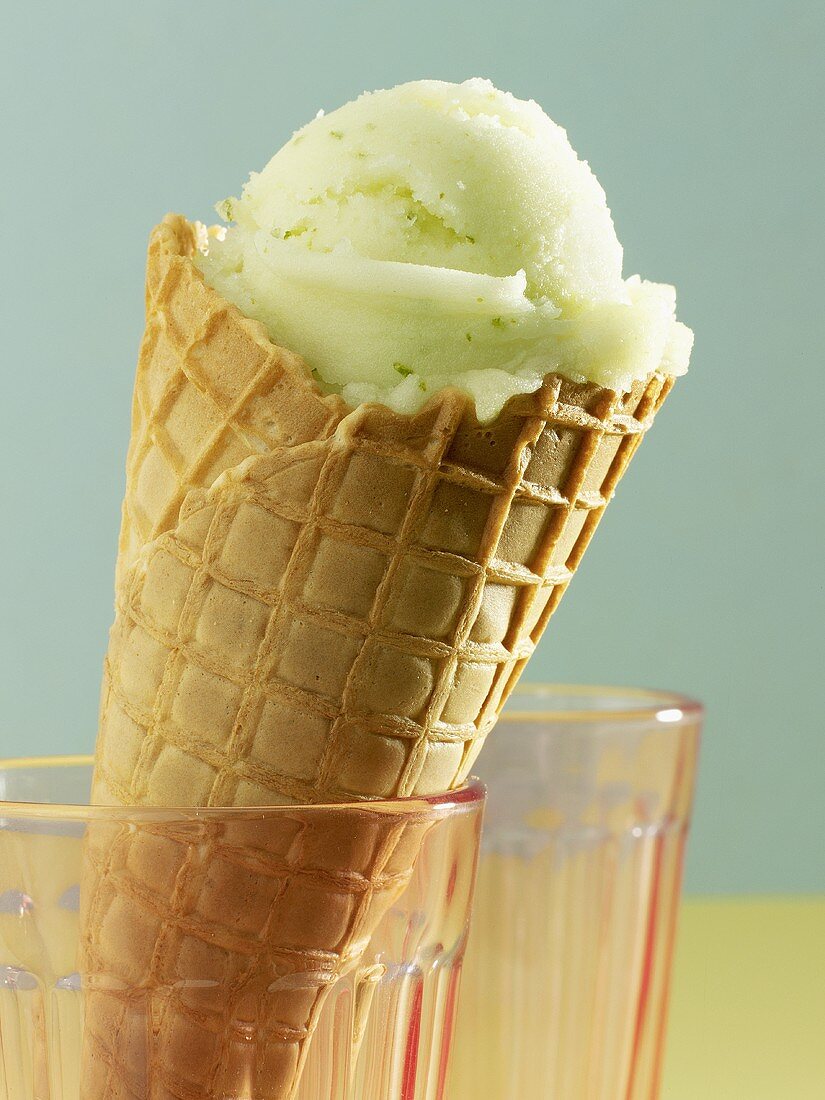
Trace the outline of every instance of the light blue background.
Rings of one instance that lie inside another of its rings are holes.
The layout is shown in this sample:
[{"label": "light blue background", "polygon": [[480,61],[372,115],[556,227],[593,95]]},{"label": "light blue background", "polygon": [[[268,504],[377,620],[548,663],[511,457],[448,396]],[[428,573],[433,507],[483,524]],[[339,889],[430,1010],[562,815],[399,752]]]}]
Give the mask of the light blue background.
[{"label": "light blue background", "polygon": [[823,673],[823,351],[824,16],[821,2],[739,0],[491,3],[484,0],[225,2],[55,3],[6,5],[0,95],[2,110],[2,305],[0,624],[0,753],[90,751],[94,738],[99,670],[111,613],[112,577],[133,371],[142,322],[144,247],[149,228],[170,208],[203,218],[303,122],[364,90],[426,75],[457,80],[479,73],[522,96],[539,100],[591,162],[608,194],[630,272],[678,284],[681,315],[698,333],[692,372],[678,387],[624,483],[573,587],[530,668],[529,678],[634,683],[682,689],[707,701],[709,715],[687,885],[703,891],[805,891],[825,888]]}]

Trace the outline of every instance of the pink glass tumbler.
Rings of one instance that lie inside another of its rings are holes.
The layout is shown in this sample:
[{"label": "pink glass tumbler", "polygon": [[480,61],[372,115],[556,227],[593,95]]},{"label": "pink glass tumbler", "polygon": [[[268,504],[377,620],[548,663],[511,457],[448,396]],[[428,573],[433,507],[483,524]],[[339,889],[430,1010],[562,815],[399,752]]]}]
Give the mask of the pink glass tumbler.
[{"label": "pink glass tumbler", "polygon": [[658,1096],[673,943],[703,710],[698,704],[671,694],[633,690],[565,687],[523,687],[513,694],[476,767],[490,787],[472,929],[465,963],[449,1094],[451,1100],[652,1100]]}]

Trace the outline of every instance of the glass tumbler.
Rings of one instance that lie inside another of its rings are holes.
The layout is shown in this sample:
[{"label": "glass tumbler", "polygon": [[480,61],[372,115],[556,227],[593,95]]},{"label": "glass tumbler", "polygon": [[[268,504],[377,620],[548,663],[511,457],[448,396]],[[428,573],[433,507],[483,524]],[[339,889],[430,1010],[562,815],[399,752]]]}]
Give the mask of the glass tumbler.
[{"label": "glass tumbler", "polygon": [[673,942],[703,711],[698,704],[672,694],[625,689],[531,686],[515,690],[475,769],[490,784],[473,921],[465,964],[448,1096],[455,1100],[652,1100],[658,1097]]},{"label": "glass tumbler", "polygon": [[185,810],[89,807],[90,759],[0,761],[0,1099],[5,1100],[77,1100],[98,1097],[144,1100],[438,1100],[443,1096],[474,884],[485,790],[478,782],[445,796],[326,806]]}]

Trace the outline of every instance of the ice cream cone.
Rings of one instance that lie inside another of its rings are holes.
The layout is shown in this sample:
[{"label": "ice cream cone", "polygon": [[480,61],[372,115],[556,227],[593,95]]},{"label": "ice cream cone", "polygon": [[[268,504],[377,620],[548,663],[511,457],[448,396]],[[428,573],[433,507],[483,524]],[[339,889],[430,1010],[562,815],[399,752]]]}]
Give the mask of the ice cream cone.
[{"label": "ice cream cone", "polygon": [[[279,801],[318,802],[435,792],[459,785],[565,589],[619,479],[672,382],[658,373],[625,395],[550,375],[539,392],[511,400],[492,424],[479,426],[464,395],[446,390],[412,418],[372,405],[349,411],[336,397],[322,397],[301,361],[269,343],[261,329],[207,288],[190,260],[195,234],[182,219],[168,219],[152,236],[149,271],[150,318],[138,372],[115,621],[107,656],[96,769],[96,798],[117,803],[228,805]],[[221,403],[224,390],[244,389],[245,398]]]},{"label": "ice cream cone", "polygon": [[[372,404],[351,410],[336,396],[323,396],[302,361],[271,343],[260,325],[245,318],[207,285],[192,262],[197,230],[172,216],[153,233],[149,255],[146,332],[138,369],[117,582],[117,611],[105,667],[94,791],[96,801],[124,805],[242,806],[336,802],[437,792],[460,785],[570,580],[616,484],[673,382],[657,372],[625,395],[551,374],[538,392],[510,400],[495,421],[481,426],[466,395],[445,389],[412,417]],[[297,850],[287,868],[268,866],[282,848],[278,836],[249,871],[241,847],[222,838],[181,844],[164,884],[155,882],[156,864],[138,851],[146,841],[130,833],[107,841],[105,855],[90,845],[84,949],[89,978],[87,1096],[219,1097],[231,1086],[233,1032],[237,1022],[266,1036],[257,1070],[270,1082],[242,1094],[279,1100],[292,1094],[321,994],[331,978],[353,962],[414,857],[410,844],[373,838],[357,890],[382,899],[342,929],[334,904],[311,943],[281,933],[299,926],[311,907],[305,891],[277,887],[277,920],[247,933],[253,942],[266,941],[252,971],[248,943],[232,940],[233,873],[247,875],[241,894],[273,901],[271,882],[313,881],[318,867]],[[196,952],[223,936],[240,1008],[187,1003],[173,988],[188,981],[180,937]],[[130,1030],[128,1007],[109,979],[136,983],[141,974],[159,994],[153,1050],[138,1058]],[[314,973],[313,951],[333,960],[299,1005],[261,996],[256,975],[285,957],[286,972]],[[130,1064],[145,1075],[132,1082]]]},{"label": "ice cream cone", "polygon": [[168,1100],[241,1097],[247,1100],[280,1100],[291,1097],[298,1082],[312,1032],[327,994],[339,977],[357,965],[380,918],[408,882],[426,825],[422,814],[329,808],[318,814],[296,807],[277,814],[201,815],[188,821],[142,823],[138,817],[89,826],[82,912],[84,984],[83,1091],[84,1100]]}]

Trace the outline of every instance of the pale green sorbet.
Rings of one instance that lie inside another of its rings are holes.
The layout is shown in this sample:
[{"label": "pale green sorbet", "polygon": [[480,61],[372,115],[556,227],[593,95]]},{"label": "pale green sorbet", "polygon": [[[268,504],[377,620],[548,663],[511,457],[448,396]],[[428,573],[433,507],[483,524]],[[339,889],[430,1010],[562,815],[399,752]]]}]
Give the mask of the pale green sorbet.
[{"label": "pale green sorbet", "polygon": [[304,126],[244,187],[242,196],[218,205],[230,228],[211,237],[197,261],[208,282],[247,315],[263,322],[274,341],[300,354],[326,389],[339,392],[350,405],[376,400],[406,414],[418,410],[440,387],[455,386],[471,394],[481,421],[493,418],[512,394],[535,391],[549,371],[623,390],[658,368],[677,375],[687,370],[693,334],[675,319],[675,292],[670,286],[622,278],[622,255],[603,191],[586,163],[578,159],[564,133],[535,103],[522,101],[476,78],[459,85],[426,80],[368,94]]}]

